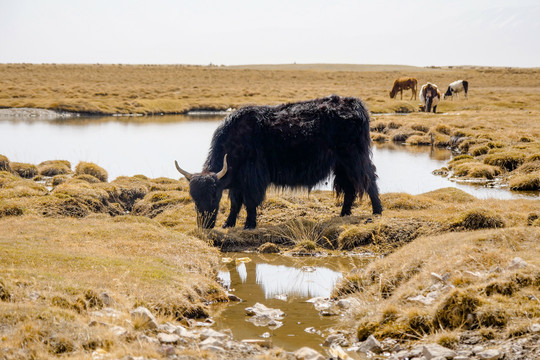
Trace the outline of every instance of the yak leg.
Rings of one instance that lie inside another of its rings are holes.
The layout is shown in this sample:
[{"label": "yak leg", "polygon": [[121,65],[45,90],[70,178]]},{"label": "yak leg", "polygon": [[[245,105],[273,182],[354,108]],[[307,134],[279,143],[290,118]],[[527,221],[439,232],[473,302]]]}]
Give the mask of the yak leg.
[{"label": "yak leg", "polygon": [[231,202],[231,206],[229,215],[223,227],[224,228],[230,227],[234,227],[236,224],[237,217],[242,205],[242,194],[239,190],[233,189],[229,189],[229,197]]},{"label": "yak leg", "polygon": [[372,173],[370,173],[370,183],[369,187],[367,191],[371,201],[372,205],[373,214],[381,214],[382,212],[382,205],[379,196],[379,191],[376,182],[375,168],[376,167],[372,166]]},{"label": "yak leg", "polygon": [[337,166],[334,171],[335,177],[334,182],[334,186],[338,193],[344,192],[344,199],[340,216],[346,216],[351,215],[351,211],[352,205],[357,195],[356,189],[353,184],[349,178],[345,169],[341,166]]}]

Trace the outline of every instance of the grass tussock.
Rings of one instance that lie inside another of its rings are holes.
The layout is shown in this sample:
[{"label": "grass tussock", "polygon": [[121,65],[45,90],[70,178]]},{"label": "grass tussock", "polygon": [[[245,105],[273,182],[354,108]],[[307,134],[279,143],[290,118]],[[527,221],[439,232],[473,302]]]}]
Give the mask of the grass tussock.
[{"label": "grass tussock", "polygon": [[69,161],[63,160],[52,160],[46,161],[41,163],[37,166],[39,174],[43,176],[52,177],[59,175],[71,174],[72,173],[71,169],[71,165]]},{"label": "grass tussock", "polygon": [[10,164],[13,171],[13,172],[17,173],[20,177],[27,179],[31,179],[37,176],[38,174],[38,170],[36,166],[37,165],[25,163],[11,162]]},{"label": "grass tussock", "polygon": [[540,190],[540,171],[535,171],[535,172],[524,175],[517,176],[510,180],[509,185],[512,190],[532,191],[536,191]]},{"label": "grass tussock", "polygon": [[501,228],[505,226],[505,224],[501,216],[490,210],[478,208],[465,211],[454,218],[451,222],[451,227],[455,229],[475,230],[489,228]]},{"label": "grass tussock", "polygon": [[5,156],[1,154],[0,155],[0,171],[12,172],[10,171],[12,171],[9,159]]},{"label": "grass tussock", "polygon": [[94,177],[98,179],[103,182],[107,182],[108,178],[108,174],[106,170],[97,165],[93,163],[85,162],[80,162],[75,169],[75,176],[84,175],[89,175]]}]

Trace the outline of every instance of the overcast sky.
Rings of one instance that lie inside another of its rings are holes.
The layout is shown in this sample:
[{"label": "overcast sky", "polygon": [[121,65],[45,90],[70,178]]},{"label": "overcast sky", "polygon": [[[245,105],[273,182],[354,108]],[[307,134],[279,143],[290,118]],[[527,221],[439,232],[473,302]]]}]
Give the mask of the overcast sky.
[{"label": "overcast sky", "polygon": [[424,66],[435,65],[476,65],[540,67],[540,0],[446,0],[416,1],[394,0],[264,0],[147,0],[0,0],[0,63],[53,63],[214,64],[218,65],[304,63],[397,64]]}]

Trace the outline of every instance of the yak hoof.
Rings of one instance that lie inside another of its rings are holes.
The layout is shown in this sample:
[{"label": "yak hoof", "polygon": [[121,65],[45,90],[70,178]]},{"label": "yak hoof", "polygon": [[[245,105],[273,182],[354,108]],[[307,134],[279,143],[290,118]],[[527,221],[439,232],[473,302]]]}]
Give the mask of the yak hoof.
[{"label": "yak hoof", "polygon": [[231,228],[235,227],[235,225],[233,222],[232,224],[227,222],[221,227],[225,229],[226,228]]}]

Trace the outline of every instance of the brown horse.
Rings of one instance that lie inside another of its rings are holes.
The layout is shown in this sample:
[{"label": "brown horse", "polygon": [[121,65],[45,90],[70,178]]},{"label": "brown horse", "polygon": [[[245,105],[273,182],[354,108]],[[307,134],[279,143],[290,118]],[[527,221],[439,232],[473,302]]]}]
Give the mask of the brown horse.
[{"label": "brown horse", "polygon": [[416,78],[406,77],[402,77],[397,79],[394,81],[393,87],[389,94],[391,99],[392,98],[396,97],[397,93],[400,92],[401,94],[401,100],[403,95],[403,90],[406,90],[411,89],[412,93],[411,95],[411,99],[416,99],[417,89],[417,80]]}]

